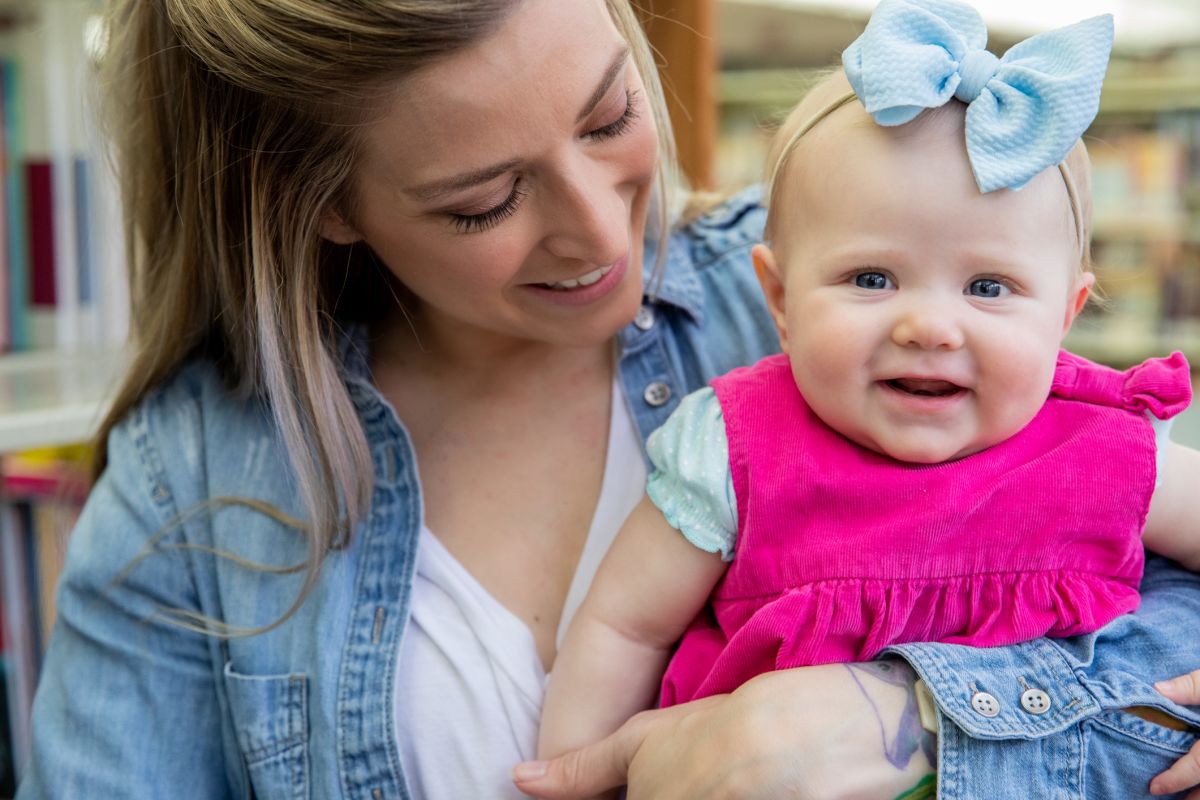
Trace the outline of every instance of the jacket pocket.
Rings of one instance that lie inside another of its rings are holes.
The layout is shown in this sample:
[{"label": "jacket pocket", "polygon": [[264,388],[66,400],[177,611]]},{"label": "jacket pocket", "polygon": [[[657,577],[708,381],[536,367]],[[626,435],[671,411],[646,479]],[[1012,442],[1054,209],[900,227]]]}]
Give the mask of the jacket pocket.
[{"label": "jacket pocket", "polygon": [[[1070,796],[1093,799],[1148,797],[1147,787],[1152,778],[1168,768],[1196,744],[1197,736],[1195,732],[1174,730],[1123,711],[1106,711],[1085,722],[1082,728],[1083,757],[1079,772],[1081,791]],[[1187,792],[1181,792],[1168,796],[1181,800]]]},{"label": "jacket pocket", "polygon": [[257,800],[309,800],[307,677],[302,674],[259,676],[244,675],[237,672],[227,662],[224,672],[225,684],[239,747],[246,764]]}]

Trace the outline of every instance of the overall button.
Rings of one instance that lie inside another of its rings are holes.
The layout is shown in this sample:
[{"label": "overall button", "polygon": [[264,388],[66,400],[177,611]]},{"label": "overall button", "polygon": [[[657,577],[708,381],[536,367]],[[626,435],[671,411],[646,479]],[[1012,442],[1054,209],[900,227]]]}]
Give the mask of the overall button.
[{"label": "overall button", "polygon": [[1038,689],[1028,689],[1021,696],[1020,701],[1024,710],[1032,714],[1039,715],[1048,711],[1052,704],[1050,696],[1042,690]]},{"label": "overall button", "polygon": [[976,712],[985,717],[990,718],[997,716],[1000,710],[1000,706],[998,700],[992,695],[986,692],[976,692],[971,699],[971,706]]},{"label": "overall button", "polygon": [[648,306],[642,306],[638,311],[633,321],[635,326],[640,330],[646,331],[653,327],[655,320],[655,315],[653,309]]},{"label": "overall button", "polygon": [[649,384],[645,387],[643,396],[646,403],[653,407],[660,407],[666,403],[671,397],[671,392],[670,387],[665,383],[660,381],[656,381]]}]

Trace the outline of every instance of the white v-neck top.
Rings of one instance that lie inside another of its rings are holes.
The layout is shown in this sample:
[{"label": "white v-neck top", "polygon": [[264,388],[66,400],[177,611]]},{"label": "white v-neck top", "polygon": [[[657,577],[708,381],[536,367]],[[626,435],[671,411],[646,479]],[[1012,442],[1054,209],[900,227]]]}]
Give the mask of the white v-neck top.
[{"label": "white v-neck top", "polygon": [[[401,761],[414,800],[523,799],[510,780],[512,765],[535,757],[538,727],[546,679],[530,629],[488,593],[426,527],[421,529],[411,604],[411,619],[401,641],[395,680],[395,725]],[[638,435],[619,386],[614,383],[608,446],[600,496],[580,559],[567,596],[556,637],[559,643],[620,526],[644,494],[646,474]]]}]

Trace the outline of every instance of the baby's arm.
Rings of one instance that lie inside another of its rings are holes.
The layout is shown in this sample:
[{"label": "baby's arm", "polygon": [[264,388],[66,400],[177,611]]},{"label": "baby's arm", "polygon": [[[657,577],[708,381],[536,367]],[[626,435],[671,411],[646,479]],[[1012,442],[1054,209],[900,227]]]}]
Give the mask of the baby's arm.
[{"label": "baby's arm", "polygon": [[705,552],[692,544],[666,521],[661,511],[645,496],[625,523],[600,566],[590,590],[569,627],[554,664],[546,694],[537,757],[548,758],[591,743],[613,731],[635,713],[650,707],[656,698],[660,679],[672,648],[703,605],[727,566],[718,554]]},{"label": "baby's arm", "polygon": [[1153,495],[1142,539],[1149,549],[1179,562],[1192,571],[1200,572],[1200,452],[1170,441],[1164,443],[1161,480]]}]

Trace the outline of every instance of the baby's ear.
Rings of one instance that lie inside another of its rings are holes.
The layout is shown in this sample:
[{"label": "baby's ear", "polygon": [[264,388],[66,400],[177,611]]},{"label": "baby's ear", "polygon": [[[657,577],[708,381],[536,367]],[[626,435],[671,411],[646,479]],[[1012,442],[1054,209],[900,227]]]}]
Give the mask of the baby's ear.
[{"label": "baby's ear", "polygon": [[777,329],[783,351],[787,352],[788,346],[785,307],[785,288],[778,261],[773,251],[766,244],[757,244],[751,249],[751,254],[757,276],[765,298],[768,310]]},{"label": "baby's ear", "polygon": [[1085,306],[1095,281],[1095,275],[1090,272],[1081,272],[1075,277],[1069,297],[1062,332],[1062,336],[1066,335],[1075,319]]}]

